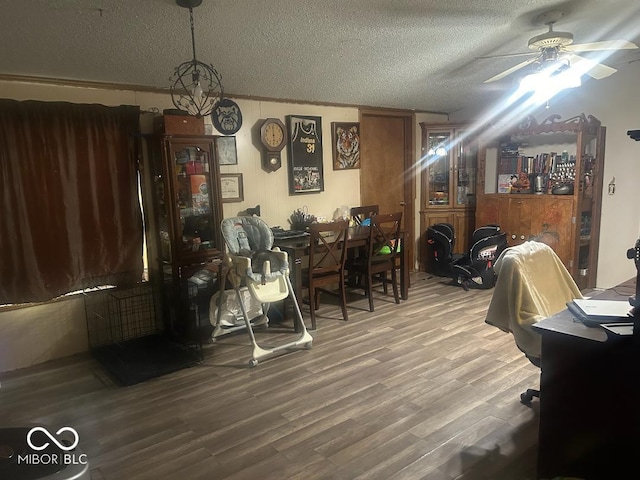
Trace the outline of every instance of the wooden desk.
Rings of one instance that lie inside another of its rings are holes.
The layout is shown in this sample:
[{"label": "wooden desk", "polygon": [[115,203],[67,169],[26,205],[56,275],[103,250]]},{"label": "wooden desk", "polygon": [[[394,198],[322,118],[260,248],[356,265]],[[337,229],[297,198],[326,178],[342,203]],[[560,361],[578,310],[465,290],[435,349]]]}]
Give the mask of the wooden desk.
[{"label": "wooden desk", "polygon": [[[299,303],[301,303],[302,297],[302,280],[301,276],[302,268],[302,259],[309,254],[309,236],[286,239],[274,239],[274,246],[279,247],[283,251],[288,252],[291,274],[291,280]],[[408,299],[409,277],[409,264],[407,250],[404,246],[406,234],[402,233],[402,241],[399,254],[400,262],[400,293],[403,300]],[[366,245],[369,234],[369,227],[365,226],[349,227],[349,240],[348,249],[355,249]]]},{"label": "wooden desk", "polygon": [[[559,476],[568,476],[589,479],[631,478],[625,472],[636,472],[640,464],[640,458],[634,457],[640,445],[640,340],[634,337],[608,336],[603,327],[590,328],[577,321],[569,311],[565,310],[534,325],[534,329],[542,334],[539,434],[538,451],[538,479],[550,479]],[[635,283],[634,279],[596,296],[603,299],[625,299],[634,292]]]}]

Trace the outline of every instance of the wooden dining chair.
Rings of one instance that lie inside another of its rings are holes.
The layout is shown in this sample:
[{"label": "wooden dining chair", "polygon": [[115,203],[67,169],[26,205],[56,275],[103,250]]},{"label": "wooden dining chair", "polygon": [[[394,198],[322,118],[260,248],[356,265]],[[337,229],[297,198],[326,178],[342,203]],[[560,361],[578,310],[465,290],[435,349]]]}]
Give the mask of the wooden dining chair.
[{"label": "wooden dining chair", "polygon": [[379,205],[368,205],[366,206],[351,207],[350,212],[350,218],[352,221],[354,226],[362,225],[362,222],[366,220],[379,213]]},{"label": "wooden dining chair", "polygon": [[[351,207],[350,214],[351,225],[355,227],[363,226],[363,224],[368,225],[373,216],[379,213],[379,205],[366,205],[364,206]],[[355,250],[349,250],[348,253],[347,264],[352,264],[355,257],[363,257],[367,255],[366,247],[361,247]],[[352,272],[348,272],[347,281],[349,286],[363,286],[362,278]]]},{"label": "wooden dining chair", "polygon": [[[302,279],[303,287],[308,287],[312,330],[316,328],[315,312],[319,307],[321,292],[332,294],[339,297],[344,321],[349,319],[347,314],[344,268],[346,258],[349,223],[346,219],[332,222],[311,224],[309,228],[310,237],[309,260],[309,267],[302,272]],[[338,292],[325,288],[338,283]]]},{"label": "wooden dining chair", "polygon": [[[367,254],[351,260],[348,266],[349,275],[361,276],[364,280],[365,295],[369,298],[369,311],[374,312],[373,293],[373,276],[379,276],[377,280],[381,282],[385,293],[388,293],[388,284],[392,285],[395,303],[399,304],[399,296],[397,266],[397,261],[402,239],[401,228],[402,212],[387,214],[379,214],[372,217],[367,245]],[[391,280],[387,276],[387,272],[391,272]]]}]

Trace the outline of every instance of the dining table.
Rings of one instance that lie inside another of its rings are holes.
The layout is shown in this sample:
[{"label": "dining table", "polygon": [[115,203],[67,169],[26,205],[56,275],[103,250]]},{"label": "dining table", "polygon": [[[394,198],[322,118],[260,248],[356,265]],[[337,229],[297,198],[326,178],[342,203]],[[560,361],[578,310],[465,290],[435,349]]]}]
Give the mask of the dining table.
[{"label": "dining table", "polygon": [[[274,247],[277,247],[286,252],[289,258],[291,281],[299,305],[302,305],[302,277],[303,259],[309,255],[310,243],[310,236],[307,234],[299,234],[290,236],[279,236],[274,237]],[[362,247],[365,247],[370,234],[370,226],[357,225],[349,227],[347,239],[348,245],[349,255],[357,255]],[[408,299],[409,279],[408,257],[407,250],[404,246],[406,234],[401,230],[399,250],[400,290],[401,299],[405,300]],[[330,242],[331,235],[324,238]]]}]

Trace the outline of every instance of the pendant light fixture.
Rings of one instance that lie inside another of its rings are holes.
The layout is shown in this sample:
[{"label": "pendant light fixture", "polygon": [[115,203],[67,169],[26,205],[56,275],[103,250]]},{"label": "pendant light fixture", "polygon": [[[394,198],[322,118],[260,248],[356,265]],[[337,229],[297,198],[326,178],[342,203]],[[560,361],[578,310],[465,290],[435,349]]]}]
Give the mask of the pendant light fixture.
[{"label": "pendant light fixture", "polygon": [[170,78],[171,85],[170,89],[173,103],[177,109],[199,118],[210,114],[217,103],[222,99],[223,91],[221,76],[212,65],[206,64],[196,59],[193,13],[193,9],[201,4],[203,0],[176,0],[176,4],[181,7],[189,9],[193,59],[183,63],[176,67],[173,74]]}]

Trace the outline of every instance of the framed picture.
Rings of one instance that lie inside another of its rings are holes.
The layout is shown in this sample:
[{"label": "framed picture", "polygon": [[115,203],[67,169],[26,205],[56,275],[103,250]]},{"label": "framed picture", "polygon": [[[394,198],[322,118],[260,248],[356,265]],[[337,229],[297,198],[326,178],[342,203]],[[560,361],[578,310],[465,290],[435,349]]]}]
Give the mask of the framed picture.
[{"label": "framed picture", "polygon": [[288,140],[289,192],[292,195],[307,193],[319,193],[324,190],[323,173],[322,130],[321,117],[287,115]]},{"label": "framed picture", "polygon": [[243,191],[243,179],[241,173],[220,173],[222,203],[242,202],[244,200]]},{"label": "framed picture", "polygon": [[360,168],[360,150],[359,123],[346,123],[332,122],[333,170],[357,169]]},{"label": "framed picture", "polygon": [[221,136],[215,138],[216,150],[218,157],[218,161],[219,165],[237,165],[238,161],[237,160],[236,139],[235,136]]},{"label": "framed picture", "polygon": [[227,98],[222,98],[216,105],[211,114],[212,125],[221,133],[224,135],[233,135],[238,132],[242,125],[242,115],[238,104]]}]

